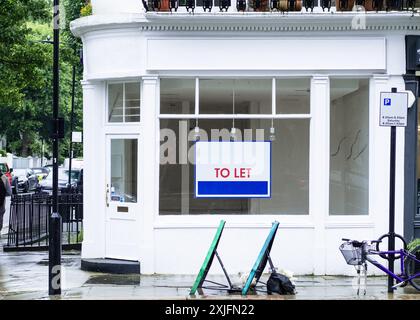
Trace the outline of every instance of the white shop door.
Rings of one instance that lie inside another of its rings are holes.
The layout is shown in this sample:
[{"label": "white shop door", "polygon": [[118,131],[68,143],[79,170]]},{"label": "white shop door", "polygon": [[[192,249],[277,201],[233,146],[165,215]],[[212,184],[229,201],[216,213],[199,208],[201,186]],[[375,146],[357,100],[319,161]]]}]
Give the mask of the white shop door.
[{"label": "white shop door", "polygon": [[106,257],[116,259],[131,260],[138,261],[138,236],[139,228],[138,224],[140,212],[139,177],[139,157],[138,153],[139,147],[139,139],[138,135],[107,135],[106,162],[107,162],[106,169],[107,173],[106,178],[107,208],[106,217]]}]

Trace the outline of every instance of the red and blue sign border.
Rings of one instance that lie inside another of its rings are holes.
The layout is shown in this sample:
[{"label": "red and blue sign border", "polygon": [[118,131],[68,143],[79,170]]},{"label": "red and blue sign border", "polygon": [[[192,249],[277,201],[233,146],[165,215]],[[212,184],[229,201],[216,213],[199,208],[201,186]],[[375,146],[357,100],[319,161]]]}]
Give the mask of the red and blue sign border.
[{"label": "red and blue sign border", "polygon": [[[270,153],[269,157],[270,169],[270,179],[268,182],[264,181],[225,181],[221,182],[213,181],[202,181],[201,183],[205,183],[204,187],[212,193],[198,195],[197,185],[200,184],[197,180],[197,148],[195,148],[194,188],[194,197],[198,199],[208,198],[209,199],[216,199],[220,198],[224,199],[241,198],[253,198],[264,199],[271,198],[272,190],[272,141],[266,140],[259,140],[261,141],[252,140],[250,141],[197,141],[196,144],[202,142],[208,143],[211,142],[227,142],[232,143],[255,142],[268,142],[270,146]],[[265,194],[257,193],[258,187],[264,187],[264,186],[270,190]],[[220,190],[221,186],[226,192],[222,194],[217,193],[213,190]],[[238,189],[251,191],[249,193],[239,193]],[[227,193],[231,190],[234,190],[234,193]]]}]

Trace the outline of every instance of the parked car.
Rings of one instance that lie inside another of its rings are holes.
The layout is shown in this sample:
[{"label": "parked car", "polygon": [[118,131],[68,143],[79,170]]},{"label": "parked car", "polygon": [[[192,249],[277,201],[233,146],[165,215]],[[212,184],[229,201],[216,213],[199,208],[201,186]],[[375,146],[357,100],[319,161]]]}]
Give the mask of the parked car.
[{"label": "parked car", "polygon": [[[69,183],[69,169],[59,168],[58,173],[58,191],[62,193],[72,191],[82,191],[83,177],[83,169],[72,169],[71,173],[70,186]],[[51,194],[52,192],[52,188],[53,176],[52,171],[45,179],[39,182],[38,190],[41,192]]]},{"label": "parked car", "polygon": [[8,167],[7,163],[0,163],[0,168],[1,170],[6,176],[9,180],[9,182],[11,186],[13,194],[16,194],[17,192],[17,187],[16,189],[17,183],[17,177],[13,176],[13,169]]},{"label": "parked car", "polygon": [[33,170],[29,169],[16,169],[13,171],[13,175],[18,178],[17,179],[17,184],[15,181],[15,189],[17,186],[17,192],[22,192],[27,193],[25,192],[33,191],[38,189],[39,183],[37,175],[35,174]]},{"label": "parked car", "polygon": [[31,168],[37,176],[39,181],[43,180],[44,179],[49,175],[50,171],[50,169],[45,167],[41,167],[37,168]]}]

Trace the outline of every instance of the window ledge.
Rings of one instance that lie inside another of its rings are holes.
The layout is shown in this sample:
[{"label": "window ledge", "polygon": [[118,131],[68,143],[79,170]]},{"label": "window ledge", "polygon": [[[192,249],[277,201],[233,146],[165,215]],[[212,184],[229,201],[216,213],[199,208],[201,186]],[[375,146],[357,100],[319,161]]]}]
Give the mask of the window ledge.
[{"label": "window ledge", "polygon": [[[367,216],[360,216],[353,219],[348,219],[346,216],[344,221],[327,221],[325,224],[325,229],[357,229],[361,228],[366,229],[371,229],[375,228],[375,223],[370,220],[369,221]],[[359,220],[358,221],[355,219],[359,218]]]},{"label": "window ledge", "polygon": [[[277,220],[280,222],[279,229],[315,229],[314,225],[308,216],[302,217],[293,221],[291,219],[289,215],[286,220],[283,216],[259,216],[255,218],[257,216],[238,216],[232,217],[222,216],[218,217],[212,216],[200,215],[198,218],[202,221],[197,221],[197,217],[179,216],[170,219],[164,218],[159,218],[154,225],[154,229],[216,229],[220,220],[224,220],[227,221],[225,228],[230,229],[270,229],[273,221]],[[183,221],[176,221],[172,219],[178,219]]]}]

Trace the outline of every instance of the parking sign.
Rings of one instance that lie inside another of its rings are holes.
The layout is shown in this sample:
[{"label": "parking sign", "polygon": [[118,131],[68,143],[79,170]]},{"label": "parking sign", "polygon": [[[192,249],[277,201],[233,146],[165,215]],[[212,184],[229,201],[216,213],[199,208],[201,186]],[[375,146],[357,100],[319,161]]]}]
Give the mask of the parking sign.
[{"label": "parking sign", "polygon": [[381,92],[380,97],[380,126],[406,126],[407,124],[408,92]]}]

